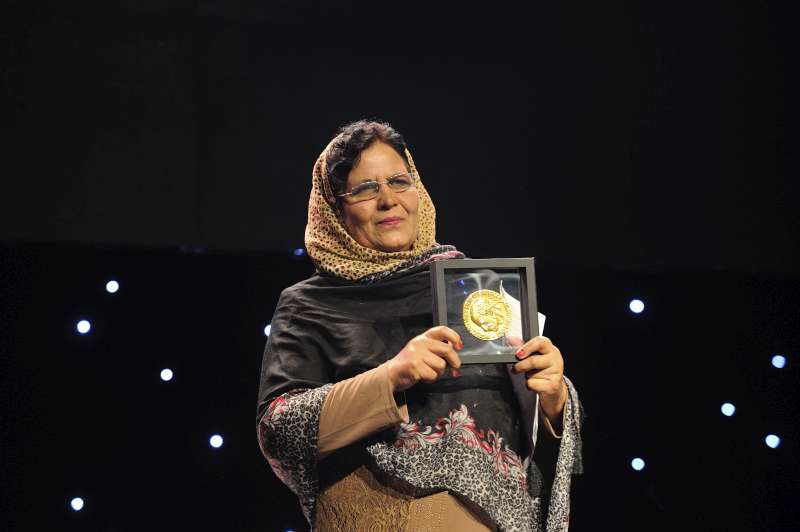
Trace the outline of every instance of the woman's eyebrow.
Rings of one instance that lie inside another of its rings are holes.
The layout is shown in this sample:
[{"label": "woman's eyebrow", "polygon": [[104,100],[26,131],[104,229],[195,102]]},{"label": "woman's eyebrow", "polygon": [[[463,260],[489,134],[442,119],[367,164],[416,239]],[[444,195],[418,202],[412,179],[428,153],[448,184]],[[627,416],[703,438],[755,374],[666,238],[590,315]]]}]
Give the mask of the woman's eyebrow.
[{"label": "woman's eyebrow", "polygon": [[[362,177],[364,178],[357,179],[357,183],[355,184],[359,184],[370,181],[376,181],[380,180],[374,177]],[[399,175],[408,174],[409,172],[405,170],[395,172],[387,176],[386,179],[388,179],[392,177],[395,177]]]}]

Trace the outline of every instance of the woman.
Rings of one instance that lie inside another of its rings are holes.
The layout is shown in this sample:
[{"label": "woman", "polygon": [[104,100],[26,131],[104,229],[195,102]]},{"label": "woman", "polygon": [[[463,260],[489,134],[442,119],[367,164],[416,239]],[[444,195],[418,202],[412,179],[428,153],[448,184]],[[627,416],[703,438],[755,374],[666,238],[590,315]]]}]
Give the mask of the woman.
[{"label": "woman", "polygon": [[[259,445],[277,476],[294,491],[311,526],[320,530],[540,530],[545,521],[548,530],[567,529],[570,476],[580,472],[580,405],[573,385],[563,375],[563,359],[558,349],[544,336],[518,342],[517,363],[461,366],[457,351],[464,345],[455,330],[432,326],[429,264],[436,259],[464,257],[454,247],[438,245],[435,240],[435,211],[401,135],[386,123],[359,121],[344,127],[320,155],[313,170],[305,243],[318,274],[283,291],[277,306],[263,359],[257,417]],[[544,515],[542,477],[532,459],[536,438],[537,400],[552,439],[559,438],[559,450],[546,520]]]}]

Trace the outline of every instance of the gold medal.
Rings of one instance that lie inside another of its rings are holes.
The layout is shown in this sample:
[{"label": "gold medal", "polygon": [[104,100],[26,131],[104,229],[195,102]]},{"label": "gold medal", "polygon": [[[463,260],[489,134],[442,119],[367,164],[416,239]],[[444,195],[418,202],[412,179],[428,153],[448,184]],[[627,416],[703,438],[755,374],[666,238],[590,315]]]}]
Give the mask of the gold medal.
[{"label": "gold medal", "polygon": [[494,340],[504,336],[509,329],[511,322],[511,308],[500,293],[484,289],[475,291],[468,296],[463,305],[463,320],[466,327],[472,335],[482,340]]}]

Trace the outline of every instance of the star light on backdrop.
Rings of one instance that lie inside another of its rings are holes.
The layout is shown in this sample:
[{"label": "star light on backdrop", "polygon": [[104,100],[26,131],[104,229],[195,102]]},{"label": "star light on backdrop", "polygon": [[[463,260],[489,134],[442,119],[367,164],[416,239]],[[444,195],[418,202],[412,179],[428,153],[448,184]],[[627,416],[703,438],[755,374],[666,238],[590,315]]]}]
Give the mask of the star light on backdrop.
[{"label": "star light on backdrop", "polygon": [[91,323],[87,320],[84,319],[79,321],[76,325],[76,329],[79,334],[84,335],[88,333],[91,329]]},{"label": "star light on backdrop", "polygon": [[639,314],[643,312],[645,306],[643,301],[639,299],[632,299],[629,304],[629,308],[631,312],[635,314]]},{"label": "star light on backdrop", "polygon": [[[634,314],[641,314],[645,309],[645,303],[640,299],[636,298],[629,301],[628,308]],[[76,325],[76,329],[79,334],[86,335],[92,330],[92,325],[88,319],[80,319]],[[768,434],[764,439],[766,445],[772,449],[777,449],[781,444],[781,438],[774,434]],[[771,357],[771,365],[776,368],[784,368],[787,363],[786,356],[774,353]],[[721,413],[727,417],[733,417],[737,410],[732,402],[723,402],[720,407]],[[631,459],[630,466],[635,472],[642,472],[646,466],[645,460],[639,456]],[[221,434],[212,434],[208,441],[211,448],[218,449],[223,446],[224,440]],[[85,503],[81,497],[73,497],[68,504],[73,511],[78,512],[84,509]],[[174,373],[171,368],[163,368],[159,374],[161,381],[168,382],[174,379]],[[116,294],[120,287],[119,282],[112,279],[105,284],[106,291],[110,294]],[[271,322],[263,327],[263,333],[265,337],[269,337],[271,330]],[[295,257],[305,256],[305,251],[301,248],[297,248],[292,252]]]}]

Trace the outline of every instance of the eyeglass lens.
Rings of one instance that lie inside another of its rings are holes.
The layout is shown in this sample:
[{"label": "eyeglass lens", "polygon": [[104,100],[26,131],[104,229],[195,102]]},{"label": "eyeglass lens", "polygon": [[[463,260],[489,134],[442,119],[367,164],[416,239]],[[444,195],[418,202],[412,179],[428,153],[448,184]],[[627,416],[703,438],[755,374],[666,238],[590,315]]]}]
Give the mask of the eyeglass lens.
[{"label": "eyeglass lens", "polygon": [[[360,200],[372,199],[378,195],[381,183],[374,181],[367,181],[356,186],[352,190],[350,195],[353,199]],[[412,178],[407,175],[392,176],[384,182],[392,191],[397,193],[406,191],[412,186],[413,182]]]}]

